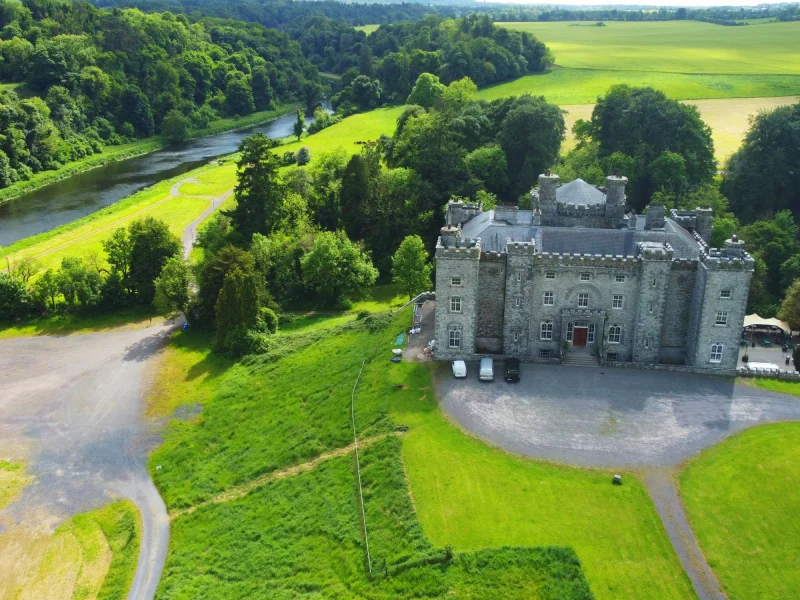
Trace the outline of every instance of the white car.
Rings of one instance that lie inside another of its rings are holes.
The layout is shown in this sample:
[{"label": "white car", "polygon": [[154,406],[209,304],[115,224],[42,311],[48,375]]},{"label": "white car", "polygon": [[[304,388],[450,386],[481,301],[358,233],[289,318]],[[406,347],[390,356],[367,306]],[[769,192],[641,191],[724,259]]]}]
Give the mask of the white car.
[{"label": "white car", "polygon": [[466,366],[465,361],[461,360],[456,360],[452,362],[453,377],[458,378],[465,378],[467,375],[467,370]]},{"label": "white car", "polygon": [[489,357],[484,357],[480,359],[479,378],[480,381],[485,381],[490,382],[494,380],[493,371],[493,359]]}]

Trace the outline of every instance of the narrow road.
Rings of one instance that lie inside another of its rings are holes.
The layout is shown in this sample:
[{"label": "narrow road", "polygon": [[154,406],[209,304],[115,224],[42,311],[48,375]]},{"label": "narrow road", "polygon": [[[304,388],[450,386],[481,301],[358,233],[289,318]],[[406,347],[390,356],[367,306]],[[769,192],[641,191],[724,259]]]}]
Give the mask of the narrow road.
[{"label": "narrow road", "polygon": [[720,585],[701,550],[687,519],[683,505],[677,492],[673,470],[661,468],[647,471],[644,476],[644,482],[666,529],[669,538],[679,557],[681,564],[693,583],[696,592],[701,600],[727,600]]},{"label": "narrow road", "polygon": [[[116,497],[130,498],[141,512],[143,525],[142,541],[135,579],[128,598],[132,600],[150,599],[154,597],[166,555],[169,538],[169,521],[164,504],[151,480],[147,467],[147,453],[160,441],[159,426],[144,419],[147,368],[168,339],[172,326],[166,323],[141,329],[56,337],[45,336],[4,340],[0,344],[0,455],[25,460],[36,481],[24,489],[19,499],[2,510],[4,521],[32,527],[40,522],[59,523],[71,516],[103,506]],[[36,524],[27,522],[25,516],[37,514]]]}]

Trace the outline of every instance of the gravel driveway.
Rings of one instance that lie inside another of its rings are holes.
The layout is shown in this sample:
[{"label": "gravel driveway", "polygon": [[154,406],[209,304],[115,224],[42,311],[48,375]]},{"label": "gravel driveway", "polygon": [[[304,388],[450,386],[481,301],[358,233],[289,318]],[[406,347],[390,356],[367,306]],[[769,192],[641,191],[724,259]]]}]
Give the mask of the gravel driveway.
[{"label": "gravel driveway", "polygon": [[527,456],[586,466],[619,466],[638,467],[675,465],[738,430],[763,422],[800,419],[800,399],[747,386],[735,385],[729,380],[707,376],[612,368],[590,368],[549,365],[522,365],[520,383],[510,384],[502,380],[502,361],[495,361],[495,382],[489,383],[477,382],[477,364],[469,363],[467,379],[455,380],[449,370],[442,369],[437,377],[437,391],[444,411],[466,429],[503,448]]},{"label": "gravel driveway", "polygon": [[20,498],[0,513],[6,520],[32,526],[45,522],[54,525],[73,515],[105,505],[115,497],[127,497],[134,501],[143,517],[142,543],[136,575],[129,598],[139,600],[154,597],[166,554],[169,537],[169,523],[165,507],[149,476],[146,466],[146,454],[158,441],[158,428],[143,419],[147,366],[154,354],[166,341],[170,328],[164,324],[143,329],[58,337],[17,338],[0,342],[0,457],[26,460],[35,482],[24,489]]}]

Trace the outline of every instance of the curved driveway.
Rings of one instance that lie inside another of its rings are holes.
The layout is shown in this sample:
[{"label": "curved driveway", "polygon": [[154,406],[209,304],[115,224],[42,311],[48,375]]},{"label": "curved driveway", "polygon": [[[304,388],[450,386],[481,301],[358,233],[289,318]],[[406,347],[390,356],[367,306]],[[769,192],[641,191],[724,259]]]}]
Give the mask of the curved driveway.
[{"label": "curved driveway", "polygon": [[142,544],[135,579],[128,598],[137,600],[154,598],[169,541],[169,522],[164,504],[150,478],[146,465],[147,453],[158,441],[158,428],[143,417],[148,364],[167,339],[171,326],[164,324],[141,329],[56,337],[19,338],[0,341],[0,456],[27,460],[30,472],[36,481],[24,489],[20,497],[0,514],[25,525],[33,514],[37,523],[57,523],[76,514],[105,505],[115,497],[128,497],[138,506],[143,518]]},{"label": "curved driveway", "polygon": [[550,365],[522,365],[521,382],[512,385],[502,380],[502,361],[496,361],[494,383],[477,382],[477,364],[470,364],[468,379],[456,380],[443,371],[437,379],[437,392],[444,410],[466,429],[507,450],[532,457],[585,466],[618,467],[642,467],[675,465],[736,431],[759,423],[786,420],[800,420],[800,399],[747,386],[736,385],[730,380],[708,376],[613,368],[593,368]]}]

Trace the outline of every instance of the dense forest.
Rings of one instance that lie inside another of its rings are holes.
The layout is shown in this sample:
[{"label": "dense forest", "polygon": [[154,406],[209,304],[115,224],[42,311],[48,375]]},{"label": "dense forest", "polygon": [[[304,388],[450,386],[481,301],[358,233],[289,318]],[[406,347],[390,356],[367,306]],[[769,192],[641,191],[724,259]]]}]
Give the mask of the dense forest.
[{"label": "dense forest", "polygon": [[106,146],[163,132],[179,137],[193,127],[202,128],[221,115],[244,115],[283,103],[300,102],[312,108],[323,98],[317,69],[304,58],[300,47],[287,34],[255,24],[208,18],[192,24],[185,16],[168,13],[145,14],[137,10],[100,10],[88,3],[53,0],[0,0],[0,149],[0,188],[102,150]]}]

